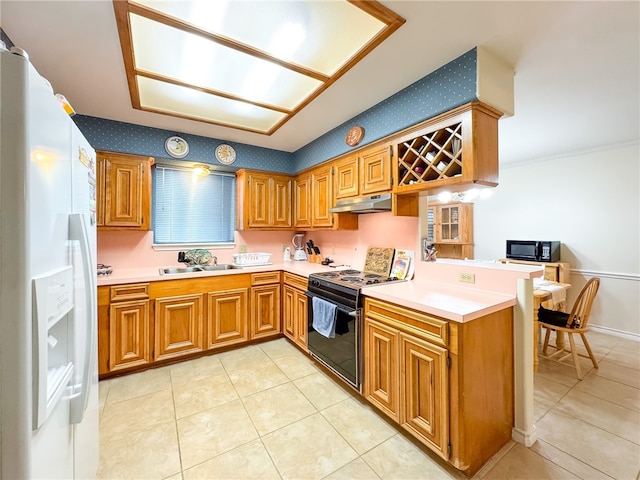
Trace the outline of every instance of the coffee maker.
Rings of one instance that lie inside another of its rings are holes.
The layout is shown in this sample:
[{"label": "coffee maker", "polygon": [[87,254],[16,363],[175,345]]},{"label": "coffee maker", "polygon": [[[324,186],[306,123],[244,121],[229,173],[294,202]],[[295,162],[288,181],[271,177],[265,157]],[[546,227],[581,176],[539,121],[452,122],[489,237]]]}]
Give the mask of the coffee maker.
[{"label": "coffee maker", "polygon": [[304,244],[303,240],[304,234],[295,234],[292,240],[292,245],[296,248],[294,252],[293,259],[295,261],[307,261],[307,256],[304,250]]}]

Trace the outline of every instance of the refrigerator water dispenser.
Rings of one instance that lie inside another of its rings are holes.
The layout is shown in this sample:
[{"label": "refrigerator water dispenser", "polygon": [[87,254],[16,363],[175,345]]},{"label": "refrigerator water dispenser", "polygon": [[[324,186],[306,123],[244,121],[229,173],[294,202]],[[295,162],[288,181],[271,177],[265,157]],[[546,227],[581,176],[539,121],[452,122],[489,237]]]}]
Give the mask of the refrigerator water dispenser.
[{"label": "refrigerator water dispenser", "polygon": [[46,420],[64,393],[74,373],[73,354],[73,272],[72,265],[33,279],[34,304],[33,309],[33,342],[34,394],[33,430],[39,428]]}]

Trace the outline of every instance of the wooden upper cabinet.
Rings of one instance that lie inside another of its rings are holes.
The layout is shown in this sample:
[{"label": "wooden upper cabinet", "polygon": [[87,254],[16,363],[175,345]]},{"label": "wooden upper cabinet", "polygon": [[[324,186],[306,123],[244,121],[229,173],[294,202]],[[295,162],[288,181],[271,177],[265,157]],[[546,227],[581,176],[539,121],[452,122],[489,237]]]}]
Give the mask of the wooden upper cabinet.
[{"label": "wooden upper cabinet", "polygon": [[151,167],[154,162],[154,158],[109,152],[97,151],[97,158],[97,226],[102,229],[126,229],[149,230],[151,223]]},{"label": "wooden upper cabinet", "polygon": [[356,196],[359,194],[359,162],[357,157],[351,157],[336,162],[334,165],[336,182],[335,183],[335,198],[338,199],[346,198]]},{"label": "wooden upper cabinet", "polygon": [[291,229],[293,225],[292,218],[292,186],[293,180],[291,176],[246,170],[239,170],[237,174],[236,184],[237,188],[237,230],[249,230],[253,229],[264,230]]},{"label": "wooden upper cabinet", "polygon": [[355,156],[338,161],[333,164],[335,171],[335,200],[363,195],[369,195],[392,191],[391,158],[392,147],[386,144],[362,151],[363,152]]},{"label": "wooden upper cabinet", "polygon": [[291,177],[275,176],[272,179],[272,226],[289,229],[292,228],[292,186],[293,180]]},{"label": "wooden upper cabinet", "polygon": [[428,120],[407,130],[394,139],[396,152],[394,192],[398,194],[410,193],[428,190],[430,195],[444,190],[457,191],[465,190],[473,185],[496,186],[498,182],[498,121],[502,113],[480,102],[472,102]]},{"label": "wooden upper cabinet", "polygon": [[333,214],[329,211],[334,205],[334,184],[335,166],[331,165],[323,165],[312,170],[301,174],[296,177],[295,210],[295,229],[328,230],[351,230],[359,228],[357,215],[348,213]]},{"label": "wooden upper cabinet", "polygon": [[328,211],[333,205],[332,199],[333,195],[331,169],[330,167],[323,167],[318,169],[313,170],[311,174],[312,184],[312,197],[313,199],[311,208],[312,216],[312,227],[333,227],[333,215]]},{"label": "wooden upper cabinet", "polygon": [[311,189],[310,174],[303,174],[296,177],[294,191],[294,220],[296,228],[311,228]]},{"label": "wooden upper cabinet", "polygon": [[360,167],[360,195],[369,195],[377,193],[390,191],[392,187],[391,158],[391,147],[388,145],[383,145],[363,152],[359,159]]},{"label": "wooden upper cabinet", "polygon": [[439,258],[470,259],[474,257],[473,216],[473,204],[469,203],[428,204],[427,213],[428,237],[433,238]]}]

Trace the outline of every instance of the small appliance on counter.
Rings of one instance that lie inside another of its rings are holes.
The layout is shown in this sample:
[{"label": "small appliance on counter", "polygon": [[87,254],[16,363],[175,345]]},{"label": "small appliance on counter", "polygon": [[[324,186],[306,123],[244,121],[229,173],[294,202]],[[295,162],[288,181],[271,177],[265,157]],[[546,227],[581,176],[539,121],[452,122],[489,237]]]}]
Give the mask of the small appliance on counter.
[{"label": "small appliance on counter", "polygon": [[560,241],[550,241],[506,240],[506,258],[516,260],[538,262],[560,262]]},{"label": "small appliance on counter", "polygon": [[307,261],[307,256],[304,250],[304,244],[303,240],[304,234],[295,234],[292,240],[292,245],[297,248],[294,253],[293,260],[296,261]]}]

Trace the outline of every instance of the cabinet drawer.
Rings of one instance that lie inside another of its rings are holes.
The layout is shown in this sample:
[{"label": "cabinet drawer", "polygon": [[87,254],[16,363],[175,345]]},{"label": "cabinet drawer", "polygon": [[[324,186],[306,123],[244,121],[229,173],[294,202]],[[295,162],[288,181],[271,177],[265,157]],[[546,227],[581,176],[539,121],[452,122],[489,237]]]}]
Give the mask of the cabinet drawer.
[{"label": "cabinet drawer", "polygon": [[280,282],[280,271],[273,271],[271,272],[267,272],[255,273],[251,274],[251,285],[253,286],[278,283]]},{"label": "cabinet drawer", "polygon": [[383,302],[373,299],[365,298],[364,311],[366,317],[385,322],[401,330],[418,336],[433,343],[446,347],[448,344],[448,322],[415,310],[389,303]]},{"label": "cabinet drawer", "polygon": [[110,298],[111,302],[129,301],[131,300],[148,299],[149,297],[148,289],[149,285],[148,283],[142,283],[140,284],[133,284],[112,286],[110,290]]},{"label": "cabinet drawer", "polygon": [[308,286],[308,279],[304,277],[286,272],[284,272],[284,283],[300,290],[306,291]]}]

